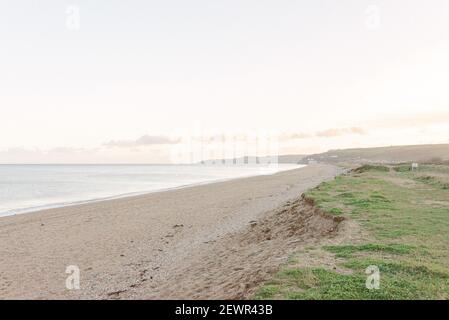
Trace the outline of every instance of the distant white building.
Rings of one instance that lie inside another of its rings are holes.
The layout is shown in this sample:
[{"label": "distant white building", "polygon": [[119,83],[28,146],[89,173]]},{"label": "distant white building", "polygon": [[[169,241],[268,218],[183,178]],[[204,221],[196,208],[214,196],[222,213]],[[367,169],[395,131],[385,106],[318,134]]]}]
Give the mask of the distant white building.
[{"label": "distant white building", "polygon": [[419,169],[419,164],[417,163],[412,163],[411,170],[414,171]]}]

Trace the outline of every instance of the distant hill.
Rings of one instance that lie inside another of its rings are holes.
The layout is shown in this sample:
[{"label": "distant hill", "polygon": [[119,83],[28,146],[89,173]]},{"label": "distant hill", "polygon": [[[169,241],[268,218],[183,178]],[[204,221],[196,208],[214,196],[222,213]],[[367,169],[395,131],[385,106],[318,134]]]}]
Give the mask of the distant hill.
[{"label": "distant hill", "polygon": [[[246,164],[251,163],[267,163],[274,158],[268,156],[266,157],[261,157],[247,156],[233,159],[214,159],[202,161],[201,164],[209,164],[232,163],[242,163]],[[297,164],[301,162],[306,155],[280,155],[277,159],[278,163],[288,163]]]},{"label": "distant hill", "polygon": [[333,150],[324,153],[309,155],[303,158],[301,163],[317,162],[334,163],[351,162],[360,163],[379,162],[383,163],[416,162],[435,162],[449,160],[449,144],[438,144],[434,145],[420,145],[398,146],[371,148],[345,149]]},{"label": "distant hill", "polygon": [[[330,163],[342,163],[346,162],[353,163],[389,163],[412,162],[430,162],[435,163],[443,161],[449,161],[449,144],[437,144],[433,145],[420,145],[398,146],[367,148],[342,149],[332,150],[323,153],[308,155],[282,155],[278,156],[278,163],[308,164],[313,162]],[[233,159],[212,159],[201,162],[201,164],[240,163],[268,163],[271,157],[260,157],[249,156]]]}]

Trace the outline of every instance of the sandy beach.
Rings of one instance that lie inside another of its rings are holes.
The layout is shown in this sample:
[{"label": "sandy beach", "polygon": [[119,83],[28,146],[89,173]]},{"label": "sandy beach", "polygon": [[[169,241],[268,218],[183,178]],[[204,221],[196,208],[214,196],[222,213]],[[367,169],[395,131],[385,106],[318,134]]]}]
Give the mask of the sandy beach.
[{"label": "sandy beach", "polygon": [[[312,165],[304,168],[282,172],[272,175],[238,179],[138,196],[86,204],[0,218],[0,299],[7,299],[207,299],[242,299],[251,297],[258,285],[276,270],[298,246],[330,236],[337,229],[339,221],[322,214],[300,197],[303,192],[341,173],[343,169],[330,165]],[[66,268],[69,264],[80,268],[80,290],[66,290]]]}]

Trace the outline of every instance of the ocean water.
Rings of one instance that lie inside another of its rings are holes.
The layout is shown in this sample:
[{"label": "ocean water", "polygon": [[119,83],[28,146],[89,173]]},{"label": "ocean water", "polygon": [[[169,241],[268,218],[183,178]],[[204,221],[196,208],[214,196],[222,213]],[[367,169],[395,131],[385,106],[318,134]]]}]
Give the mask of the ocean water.
[{"label": "ocean water", "polygon": [[275,167],[262,167],[254,165],[133,165],[0,165],[0,216],[4,216],[31,212],[43,209],[126,196],[147,193],[191,185],[262,174],[272,174],[276,172],[301,167],[293,164],[280,164]]}]

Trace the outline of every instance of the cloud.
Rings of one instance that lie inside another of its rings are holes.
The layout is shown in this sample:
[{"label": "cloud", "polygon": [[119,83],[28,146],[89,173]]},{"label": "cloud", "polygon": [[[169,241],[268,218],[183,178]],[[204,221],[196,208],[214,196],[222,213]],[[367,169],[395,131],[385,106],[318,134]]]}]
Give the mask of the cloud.
[{"label": "cloud", "polygon": [[331,137],[335,137],[344,135],[349,134],[356,134],[361,135],[366,134],[365,130],[359,127],[353,127],[349,128],[344,128],[340,129],[334,128],[316,132],[315,135],[317,137],[327,137],[325,138]]},{"label": "cloud", "polygon": [[95,148],[90,149],[82,148],[58,147],[47,150],[43,150],[38,148],[28,149],[18,147],[20,148],[11,148],[4,150],[0,150],[0,163],[65,163],[69,162],[74,163],[82,163],[89,162],[89,160],[94,158],[99,149]]},{"label": "cloud", "polygon": [[147,146],[153,145],[157,145],[178,144],[181,140],[180,138],[176,138],[160,135],[151,136],[149,135],[145,135],[135,140],[119,140],[117,141],[113,140],[105,143],[102,145],[109,147],[123,147],[127,148],[132,147]]},{"label": "cloud", "polygon": [[354,134],[359,135],[363,135],[367,134],[366,130],[360,127],[351,127],[349,128],[332,128],[324,130],[311,133],[295,133],[285,134],[281,136],[281,140],[294,140],[298,139],[319,138],[329,138],[341,136]]},{"label": "cloud", "polygon": [[304,133],[295,133],[291,134],[283,135],[281,138],[284,140],[290,140],[301,139],[305,139],[313,137],[313,135]]},{"label": "cloud", "polygon": [[387,118],[377,119],[370,122],[373,126],[381,128],[408,128],[425,127],[434,125],[449,124],[449,111],[438,111],[436,112],[429,113],[409,114],[404,111],[404,115]]}]

